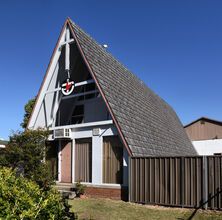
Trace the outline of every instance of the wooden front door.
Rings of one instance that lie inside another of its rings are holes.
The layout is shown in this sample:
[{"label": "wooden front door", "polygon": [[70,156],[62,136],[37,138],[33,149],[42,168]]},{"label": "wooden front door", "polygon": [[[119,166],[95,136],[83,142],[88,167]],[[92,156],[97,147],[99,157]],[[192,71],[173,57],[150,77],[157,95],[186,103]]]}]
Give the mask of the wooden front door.
[{"label": "wooden front door", "polygon": [[72,143],[73,142],[69,141],[62,140],[61,143],[61,182],[64,183],[71,183],[72,181]]}]

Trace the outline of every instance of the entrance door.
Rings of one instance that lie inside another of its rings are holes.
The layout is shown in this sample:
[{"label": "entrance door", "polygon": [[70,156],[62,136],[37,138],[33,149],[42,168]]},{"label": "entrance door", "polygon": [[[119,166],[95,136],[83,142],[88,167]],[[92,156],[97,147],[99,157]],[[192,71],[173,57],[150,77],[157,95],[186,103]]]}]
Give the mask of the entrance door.
[{"label": "entrance door", "polygon": [[92,142],[91,138],[89,139],[76,139],[75,142],[75,181],[86,182],[91,182],[92,180]]},{"label": "entrance door", "polygon": [[61,182],[66,183],[71,183],[72,181],[72,148],[72,142],[63,140],[61,142]]}]

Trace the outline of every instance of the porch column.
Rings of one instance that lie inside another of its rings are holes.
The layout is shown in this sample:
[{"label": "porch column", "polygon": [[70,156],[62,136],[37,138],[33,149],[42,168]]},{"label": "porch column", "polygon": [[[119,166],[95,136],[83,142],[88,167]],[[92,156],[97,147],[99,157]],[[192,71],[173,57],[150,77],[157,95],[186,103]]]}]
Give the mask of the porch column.
[{"label": "porch column", "polygon": [[72,142],[72,183],[76,182],[75,181],[75,139],[73,139]]},{"label": "porch column", "polygon": [[123,186],[128,186],[128,153],[125,147],[123,147]]},{"label": "porch column", "polygon": [[92,183],[95,184],[102,184],[102,150],[103,143],[102,138],[102,136],[98,135],[96,136],[92,136]]},{"label": "porch column", "polygon": [[59,144],[58,147],[58,181],[61,182],[61,140],[59,140],[58,143]]}]

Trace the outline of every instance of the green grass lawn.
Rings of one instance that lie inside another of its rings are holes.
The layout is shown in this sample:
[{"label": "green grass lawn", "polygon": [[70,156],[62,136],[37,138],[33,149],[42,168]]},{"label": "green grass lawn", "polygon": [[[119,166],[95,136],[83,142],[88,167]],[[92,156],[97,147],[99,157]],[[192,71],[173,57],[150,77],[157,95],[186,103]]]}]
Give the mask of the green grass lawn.
[{"label": "green grass lawn", "polygon": [[[154,219],[166,220],[173,219],[184,220],[190,217],[194,210],[189,209],[169,208],[154,206],[148,206],[130,203],[121,201],[117,201],[108,199],[97,199],[87,198],[85,199],[78,199],[70,200],[69,203],[72,207],[71,209],[78,215],[78,219],[105,220],[114,219],[112,220],[121,219],[130,219],[134,220],[134,219],[138,220],[147,219],[145,220]],[[215,220],[222,219],[222,212],[211,211],[207,211],[199,210],[195,215],[193,219],[196,220],[211,220],[209,219]]]}]

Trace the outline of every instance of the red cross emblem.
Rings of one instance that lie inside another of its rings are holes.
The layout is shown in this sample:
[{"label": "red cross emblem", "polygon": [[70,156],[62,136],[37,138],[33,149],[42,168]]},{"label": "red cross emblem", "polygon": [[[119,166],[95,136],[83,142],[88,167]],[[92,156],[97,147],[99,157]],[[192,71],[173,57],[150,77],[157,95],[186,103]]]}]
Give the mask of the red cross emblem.
[{"label": "red cross emblem", "polygon": [[64,96],[65,95],[66,96],[71,94],[72,93],[74,89],[74,84],[75,86],[74,81],[70,81],[69,77],[67,80],[67,81],[64,82],[61,87],[61,90]]}]

